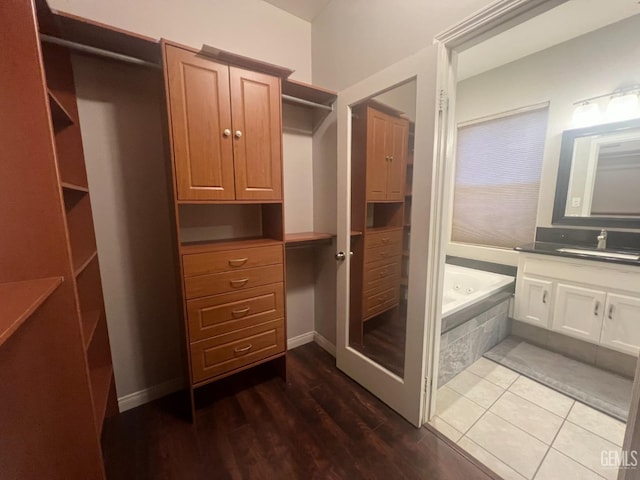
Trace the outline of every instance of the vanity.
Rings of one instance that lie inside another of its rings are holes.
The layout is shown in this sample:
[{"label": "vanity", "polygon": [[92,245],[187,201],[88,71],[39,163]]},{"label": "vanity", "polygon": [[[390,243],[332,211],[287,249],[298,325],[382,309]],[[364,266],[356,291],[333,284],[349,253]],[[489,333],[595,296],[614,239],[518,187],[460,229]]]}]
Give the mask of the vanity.
[{"label": "vanity", "polygon": [[514,309],[514,319],[551,331],[637,357],[640,352],[640,225],[640,120],[631,120],[578,129],[568,130],[563,133],[553,215],[553,228],[536,228],[536,243],[515,248],[520,251]]}]

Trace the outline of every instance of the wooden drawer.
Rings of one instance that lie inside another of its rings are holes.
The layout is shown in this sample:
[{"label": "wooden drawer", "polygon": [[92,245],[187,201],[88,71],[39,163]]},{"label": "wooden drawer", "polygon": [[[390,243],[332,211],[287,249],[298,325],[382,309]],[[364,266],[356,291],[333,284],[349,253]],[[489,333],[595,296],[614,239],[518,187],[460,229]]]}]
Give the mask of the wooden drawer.
[{"label": "wooden drawer", "polygon": [[283,264],[283,249],[281,245],[239,249],[205,253],[184,255],[183,260],[184,276],[187,277],[217,273],[277,264]]},{"label": "wooden drawer", "polygon": [[216,295],[187,301],[189,336],[191,342],[205,339],[220,335],[279,318],[284,317],[284,295],[282,282],[231,293]]},{"label": "wooden drawer", "polygon": [[191,361],[193,382],[197,383],[237,369],[285,351],[285,338],[284,319],[279,319],[256,325],[221,336],[197,342],[191,344]]},{"label": "wooden drawer", "polygon": [[365,320],[375,315],[383,312],[397,305],[399,301],[399,287],[395,286],[379,293],[363,296],[363,319]]},{"label": "wooden drawer", "polygon": [[212,295],[249,289],[258,286],[283,282],[283,264],[241,270],[237,271],[191,277],[185,278],[185,284],[186,298],[189,299]]},{"label": "wooden drawer", "polygon": [[363,284],[363,293],[365,296],[374,294],[379,292],[393,287],[398,288],[400,287],[400,280],[401,276],[399,272],[392,275],[384,277],[379,279],[373,279],[368,281]]},{"label": "wooden drawer", "polygon": [[385,263],[380,264],[376,263],[365,265],[363,279],[363,291],[367,291],[372,286],[367,286],[374,282],[383,279],[398,276],[400,273],[401,268],[400,257],[392,259]]},{"label": "wooden drawer", "polygon": [[365,233],[365,250],[372,249],[378,247],[391,245],[402,244],[402,228],[399,229],[387,230],[381,232],[369,233]]},{"label": "wooden drawer", "polygon": [[368,264],[374,262],[384,261],[390,258],[401,256],[402,252],[402,243],[397,243],[395,244],[387,245],[379,247],[370,248],[365,251],[364,256],[364,260],[365,264]]}]

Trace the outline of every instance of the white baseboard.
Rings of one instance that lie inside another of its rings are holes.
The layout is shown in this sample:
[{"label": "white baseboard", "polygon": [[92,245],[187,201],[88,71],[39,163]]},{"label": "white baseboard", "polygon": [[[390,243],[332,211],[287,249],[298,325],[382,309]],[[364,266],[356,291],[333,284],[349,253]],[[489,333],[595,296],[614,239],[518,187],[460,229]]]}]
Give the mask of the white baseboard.
[{"label": "white baseboard", "polygon": [[183,388],[184,386],[184,382],[182,378],[176,378],[171,380],[118,398],[119,411],[122,412],[150,402],[154,400],[175,392]]},{"label": "white baseboard", "polygon": [[289,350],[303,345],[314,341],[314,336],[315,332],[311,331],[295,337],[289,338],[287,341],[287,349]]},{"label": "white baseboard", "polygon": [[336,357],[336,346],[323,336],[317,332],[313,332],[313,340],[322,348],[334,357]]}]

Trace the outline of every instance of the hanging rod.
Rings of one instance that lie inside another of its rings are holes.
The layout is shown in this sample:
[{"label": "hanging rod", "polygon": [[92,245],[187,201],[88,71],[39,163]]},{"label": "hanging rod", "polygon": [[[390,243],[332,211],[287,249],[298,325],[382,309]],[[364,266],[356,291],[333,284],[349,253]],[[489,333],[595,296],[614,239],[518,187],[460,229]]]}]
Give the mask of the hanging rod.
[{"label": "hanging rod", "polygon": [[282,94],[282,99],[290,102],[321,109],[328,111],[333,111],[333,105],[330,106],[313,102],[284,94]]},{"label": "hanging rod", "polygon": [[82,52],[96,55],[137,65],[156,69],[160,69],[162,67],[155,63],[126,55],[78,43],[41,33],[40,36],[41,41],[58,45]]}]

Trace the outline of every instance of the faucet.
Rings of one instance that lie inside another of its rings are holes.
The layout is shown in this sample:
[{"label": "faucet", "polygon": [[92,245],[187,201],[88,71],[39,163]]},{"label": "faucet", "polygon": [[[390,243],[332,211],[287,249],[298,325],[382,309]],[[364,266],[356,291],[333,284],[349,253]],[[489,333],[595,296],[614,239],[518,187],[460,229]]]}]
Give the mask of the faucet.
[{"label": "faucet", "polygon": [[600,233],[597,237],[597,241],[598,241],[597,245],[597,249],[602,250],[606,249],[607,247],[606,242],[607,244],[607,233],[606,229],[602,229]]}]

